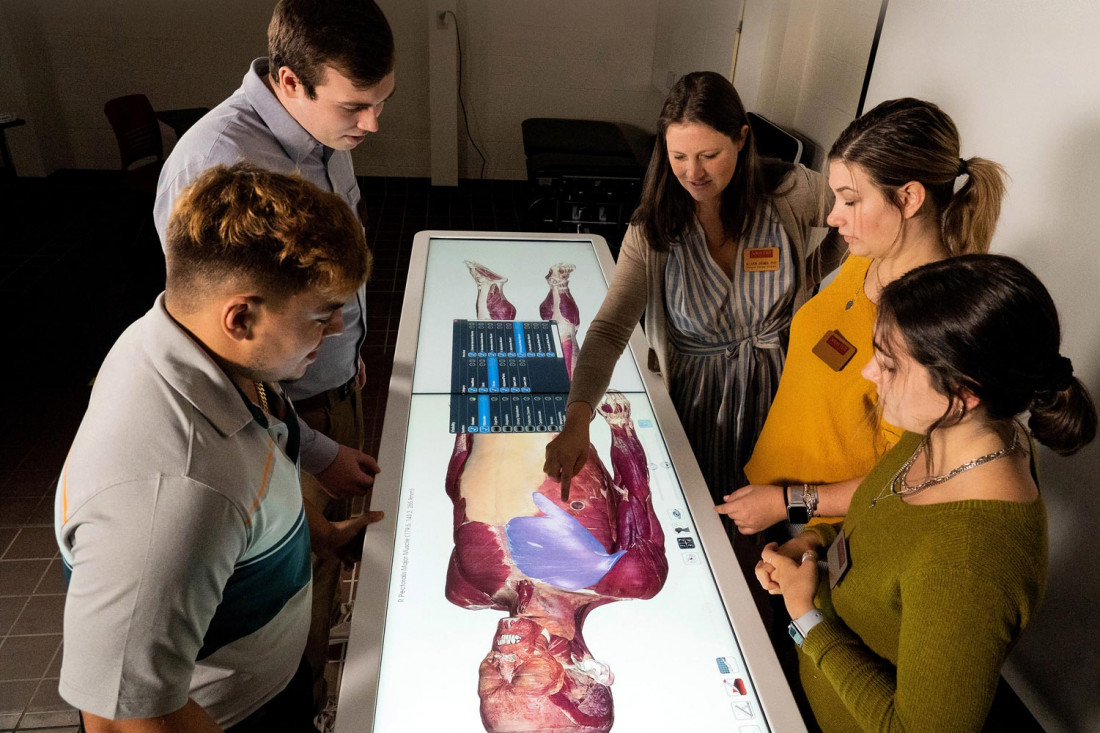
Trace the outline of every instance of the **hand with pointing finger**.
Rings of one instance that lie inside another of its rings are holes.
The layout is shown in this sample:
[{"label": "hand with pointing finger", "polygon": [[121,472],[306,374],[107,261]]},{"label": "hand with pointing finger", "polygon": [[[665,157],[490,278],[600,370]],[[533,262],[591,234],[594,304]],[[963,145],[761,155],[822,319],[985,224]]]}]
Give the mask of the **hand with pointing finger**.
[{"label": "hand with pointing finger", "polygon": [[548,478],[561,484],[562,501],[568,500],[568,492],[571,479],[579,473],[587,459],[590,445],[589,426],[592,416],[591,406],[584,402],[573,402],[567,408],[566,419],[562,432],[547,444],[545,452],[545,461],[543,469]]}]

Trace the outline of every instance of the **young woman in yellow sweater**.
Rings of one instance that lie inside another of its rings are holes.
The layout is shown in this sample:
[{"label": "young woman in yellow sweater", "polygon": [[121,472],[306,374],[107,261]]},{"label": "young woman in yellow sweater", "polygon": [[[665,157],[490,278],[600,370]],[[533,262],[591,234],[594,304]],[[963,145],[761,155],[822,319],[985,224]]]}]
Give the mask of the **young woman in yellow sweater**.
[{"label": "young woman in yellow sweater", "polygon": [[[1097,415],[1086,390],[1074,376],[1070,360],[1059,354],[1060,330],[1055,304],[1034,274],[1014,259],[995,255],[970,255],[918,267],[882,291],[874,337],[874,355],[862,372],[876,387],[884,419],[907,431],[858,487],[842,526],[819,523],[779,548],[767,546],[755,573],[766,591],[781,595],[793,622],[790,633],[800,647],[800,678],[817,722],[824,731],[873,730],[978,731],[986,718],[1004,659],[1033,614],[1046,586],[1046,516],[1035,478],[1030,437],[1067,456],[1095,437]],[[819,586],[817,559],[829,545],[829,578]],[[1025,410],[1030,413],[1027,431],[1015,419]]]},{"label": "young woman in yellow sweater", "polygon": [[835,280],[797,311],[792,322],[786,365],[775,398],[745,471],[749,484],[729,494],[715,510],[730,517],[742,533],[753,534],[787,518],[800,525],[809,516],[844,516],[854,488],[882,454],[898,440],[899,431],[878,419],[873,386],[859,375],[871,355],[871,337],[879,295],[884,287],[914,267],[955,255],[987,252],[1004,195],[1003,170],[998,164],[977,157],[961,160],[959,133],[951,118],[933,103],[906,98],[884,102],[854,121],[839,137],[829,153],[829,184],[837,198],[827,221],[847,240],[850,254]]}]

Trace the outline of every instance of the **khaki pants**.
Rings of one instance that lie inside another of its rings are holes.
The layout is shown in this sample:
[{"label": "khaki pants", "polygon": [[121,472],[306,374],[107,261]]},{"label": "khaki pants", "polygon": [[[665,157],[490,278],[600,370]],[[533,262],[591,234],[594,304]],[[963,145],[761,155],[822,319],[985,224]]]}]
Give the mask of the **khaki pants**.
[{"label": "khaki pants", "polygon": [[[324,673],[328,659],[329,631],[335,621],[341,564],[338,559],[313,554],[313,589],[311,622],[304,657],[312,675],[314,701],[318,711],[324,707],[326,695]],[[357,389],[344,401],[326,400],[328,405],[300,412],[300,417],[310,426],[341,444],[361,450],[364,438],[361,392]],[[348,518],[349,501],[332,499],[313,475],[302,472],[303,495],[332,522]],[[371,497],[367,495],[364,506],[369,508]]]}]

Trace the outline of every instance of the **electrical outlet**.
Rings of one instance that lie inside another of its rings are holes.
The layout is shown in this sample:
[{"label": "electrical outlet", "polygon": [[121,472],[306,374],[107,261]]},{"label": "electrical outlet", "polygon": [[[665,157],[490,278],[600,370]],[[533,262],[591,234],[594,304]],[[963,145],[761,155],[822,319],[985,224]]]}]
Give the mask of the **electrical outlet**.
[{"label": "electrical outlet", "polygon": [[677,74],[673,71],[668,71],[666,74],[666,87],[670,89],[674,85],[677,80]]},{"label": "electrical outlet", "polygon": [[447,29],[448,25],[447,12],[445,11],[440,11],[437,16],[437,29]]}]

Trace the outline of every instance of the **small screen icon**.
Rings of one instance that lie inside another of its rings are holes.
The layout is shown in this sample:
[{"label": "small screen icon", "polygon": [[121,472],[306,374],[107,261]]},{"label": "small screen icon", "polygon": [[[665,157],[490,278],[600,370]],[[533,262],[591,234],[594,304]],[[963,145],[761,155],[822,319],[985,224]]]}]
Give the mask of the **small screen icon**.
[{"label": "small screen icon", "polygon": [[747,701],[736,701],[730,704],[735,718],[739,720],[751,720],[754,716],[751,702]]},{"label": "small screen icon", "polygon": [[737,659],[733,657],[717,657],[716,660],[719,672],[724,675],[729,675],[737,673],[740,669]]},{"label": "small screen icon", "polygon": [[744,681],[740,678],[725,678],[723,681],[723,685],[726,691],[727,695],[734,696],[744,696],[748,693]]}]

